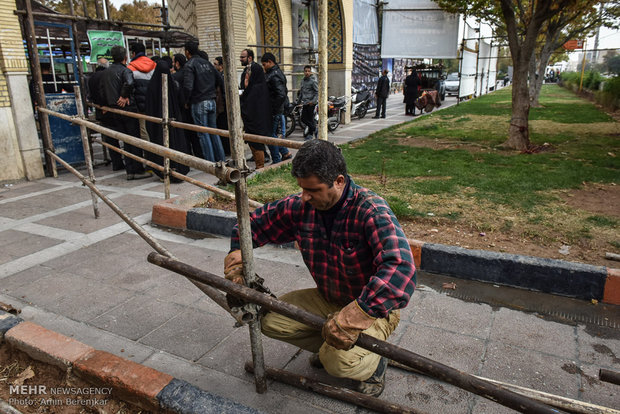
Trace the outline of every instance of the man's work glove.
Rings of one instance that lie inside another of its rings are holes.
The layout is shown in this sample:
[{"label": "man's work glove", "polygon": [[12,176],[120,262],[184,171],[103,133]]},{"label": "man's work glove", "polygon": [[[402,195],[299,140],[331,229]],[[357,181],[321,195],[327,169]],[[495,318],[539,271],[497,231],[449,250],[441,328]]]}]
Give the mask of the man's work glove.
[{"label": "man's work glove", "polygon": [[329,315],[322,329],[322,335],[327,344],[342,350],[348,350],[352,348],[356,342],[360,333],[364,330],[368,329],[374,323],[375,319],[362,310],[355,300],[341,310],[335,313]]},{"label": "man's work glove", "polygon": [[224,262],[224,270],[225,278],[233,282],[238,284],[245,285],[243,270],[243,264],[242,259],[241,250],[234,250],[227,255]]}]

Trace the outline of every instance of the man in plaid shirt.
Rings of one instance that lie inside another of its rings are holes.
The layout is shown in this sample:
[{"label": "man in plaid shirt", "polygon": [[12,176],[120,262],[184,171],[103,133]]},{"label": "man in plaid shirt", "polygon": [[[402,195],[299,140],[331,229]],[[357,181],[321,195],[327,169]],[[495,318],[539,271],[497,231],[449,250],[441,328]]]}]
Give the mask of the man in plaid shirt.
[{"label": "man in plaid shirt", "polygon": [[[262,318],[262,330],[265,335],[288,342],[314,353],[309,362],[315,367],[324,368],[330,375],[357,380],[359,392],[375,396],[380,395],[384,388],[387,359],[354,345],[361,332],[385,340],[395,330],[400,318],[399,310],[407,305],[415,288],[416,272],[409,244],[396,218],[384,199],[357,185],[347,174],[345,161],[338,147],[326,141],[310,140],[303,145],[293,160],[292,175],[296,177],[302,192],[265,205],[251,213],[251,226],[254,247],[271,243],[280,244],[296,241],[317,288],[294,291],[284,295],[280,299],[328,319],[321,333],[300,323],[271,311]],[[231,240],[231,251],[225,259],[225,277],[237,283],[244,284],[238,229],[235,225]]]}]

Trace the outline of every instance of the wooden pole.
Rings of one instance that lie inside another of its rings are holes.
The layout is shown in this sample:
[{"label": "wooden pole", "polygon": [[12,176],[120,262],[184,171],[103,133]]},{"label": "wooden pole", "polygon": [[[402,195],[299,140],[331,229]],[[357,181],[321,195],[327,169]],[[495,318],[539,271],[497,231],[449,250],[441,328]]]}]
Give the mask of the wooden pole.
[{"label": "wooden pole", "polygon": [[[228,121],[231,143],[231,150],[232,158],[235,168],[245,173],[236,184],[235,194],[240,242],[246,285],[250,286],[257,281],[254,269],[252,237],[250,223],[250,214],[248,202],[247,184],[245,175],[249,170],[245,162],[241,114],[238,89],[237,88],[234,31],[232,7],[230,0],[218,0],[221,38],[224,67]],[[260,322],[257,316],[258,310],[254,305],[255,319],[249,323],[249,329],[253,361],[255,368],[254,376],[256,392],[261,393],[267,392],[267,388]]]},{"label": "wooden pole", "polygon": [[[162,107],[163,129],[163,145],[165,148],[169,148],[169,126],[168,86],[168,76],[164,73],[162,76]],[[170,159],[165,156],[163,160],[164,170],[164,191],[166,200],[170,199]]]},{"label": "wooden pole", "polygon": [[[27,21],[28,31],[27,42],[29,45],[31,69],[33,78],[36,82],[35,95],[37,102],[37,109],[46,109],[46,102],[39,57],[32,9],[31,0],[25,0],[27,11]],[[40,130],[45,151],[46,169],[48,176],[57,177],[57,171],[56,164],[52,157],[48,154],[47,150],[55,151],[51,135],[48,115],[39,111],[39,117]]]},{"label": "wooden pole", "polygon": [[[87,168],[89,179],[92,184],[95,184],[95,178],[92,160],[87,128],[83,125],[80,125],[80,131],[86,166]],[[80,87],[76,85],[75,88],[75,97],[78,116],[84,120],[84,110],[81,98]],[[95,218],[99,218],[98,199],[96,194],[91,189],[91,194]]]},{"label": "wooden pole", "polygon": [[319,0],[318,5],[318,47],[319,51],[318,74],[319,81],[318,84],[319,89],[318,100],[318,112],[319,116],[318,131],[318,138],[324,140],[328,139],[327,135],[328,131],[327,124],[328,124],[327,109],[328,63],[327,55],[328,55],[327,39],[328,25],[328,0]]}]

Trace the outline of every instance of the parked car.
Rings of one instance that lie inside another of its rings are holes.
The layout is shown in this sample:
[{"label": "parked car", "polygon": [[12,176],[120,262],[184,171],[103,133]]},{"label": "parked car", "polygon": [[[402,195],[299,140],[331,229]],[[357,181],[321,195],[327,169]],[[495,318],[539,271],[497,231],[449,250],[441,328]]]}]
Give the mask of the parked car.
[{"label": "parked car", "polygon": [[459,77],[457,72],[453,72],[455,73],[450,73],[447,77],[445,81],[445,87],[446,93],[448,96],[453,95],[458,95],[459,87]]}]

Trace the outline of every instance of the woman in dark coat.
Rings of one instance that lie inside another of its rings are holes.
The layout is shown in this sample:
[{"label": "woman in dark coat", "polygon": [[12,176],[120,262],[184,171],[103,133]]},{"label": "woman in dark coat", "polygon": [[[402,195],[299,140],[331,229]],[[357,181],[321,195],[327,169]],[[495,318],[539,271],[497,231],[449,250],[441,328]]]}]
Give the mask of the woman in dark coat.
[{"label": "woman in dark coat", "polygon": [[[269,92],[265,78],[264,71],[260,65],[253,62],[245,73],[245,88],[240,98],[241,104],[241,114],[244,125],[245,132],[270,137],[272,130],[271,101]],[[248,142],[256,164],[256,169],[264,168],[265,148],[264,144],[260,143]]]},{"label": "woman in dark coat", "polygon": [[415,69],[413,69],[410,75],[407,76],[405,80],[405,89],[404,91],[406,107],[405,114],[415,116],[415,102],[418,98],[419,94],[418,89],[420,84],[420,80],[418,75]]},{"label": "woman in dark coat", "polygon": [[[162,117],[162,74],[166,75],[168,79],[168,118],[181,119],[181,114],[179,104],[177,87],[170,73],[170,69],[168,63],[164,61],[158,61],[148,85],[146,96],[146,114],[155,117]],[[169,147],[181,152],[188,153],[188,148],[183,129],[175,128],[169,128]],[[163,125],[146,121],[146,126],[151,142],[159,145],[163,145]],[[190,171],[188,166],[171,161],[171,168],[182,174],[186,174]],[[163,166],[163,157],[147,152],[146,158],[153,162]],[[160,178],[163,177],[163,173],[159,171],[154,171]],[[179,182],[179,179],[171,179],[171,181]]]}]

